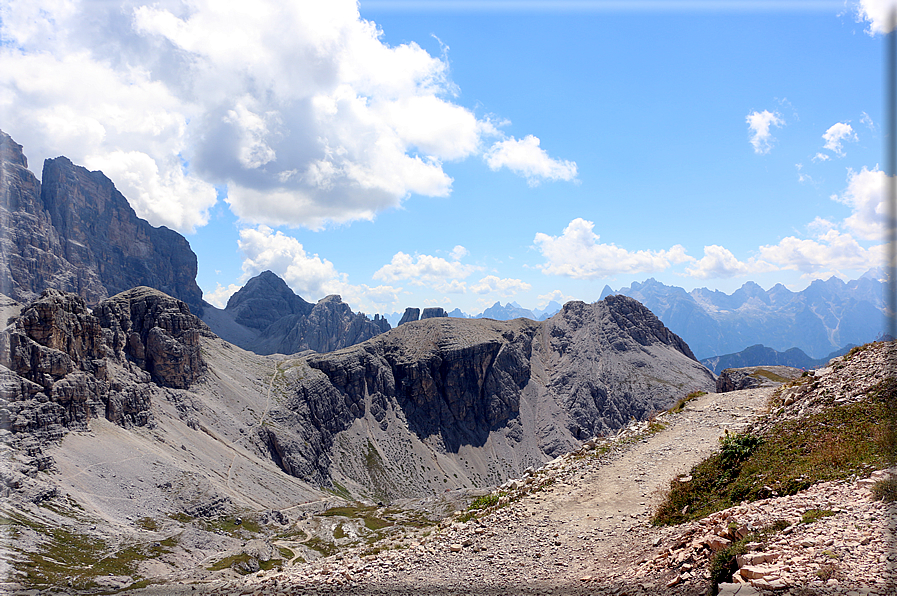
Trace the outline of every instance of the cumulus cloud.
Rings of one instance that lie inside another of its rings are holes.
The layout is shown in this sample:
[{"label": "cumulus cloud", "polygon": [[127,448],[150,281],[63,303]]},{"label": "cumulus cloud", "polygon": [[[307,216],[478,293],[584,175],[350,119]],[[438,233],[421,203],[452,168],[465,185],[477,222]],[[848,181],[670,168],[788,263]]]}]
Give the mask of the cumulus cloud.
[{"label": "cumulus cloud", "polygon": [[547,152],[540,147],[540,139],[532,135],[528,135],[522,139],[510,138],[496,142],[485,155],[486,162],[490,169],[496,171],[505,167],[516,173],[525,177],[530,186],[536,186],[543,180],[556,181],[560,180],[569,181],[574,180],[577,174],[577,166],[575,162],[555,160],[550,157]]},{"label": "cumulus cloud", "polygon": [[217,282],[215,291],[203,293],[203,299],[214,306],[221,308],[225,307],[230,297],[239,290],[242,286],[238,284],[230,284],[227,286],[223,286]]},{"label": "cumulus cloud", "polygon": [[704,257],[697,261],[691,266],[686,268],[687,274],[700,279],[717,278],[727,278],[775,269],[770,264],[760,261],[752,260],[747,262],[739,261],[730,250],[718,245],[704,246]]},{"label": "cumulus cloud", "polygon": [[860,0],[857,6],[857,19],[859,22],[866,21],[869,25],[866,31],[869,35],[886,34],[891,32],[893,25],[890,21],[891,16],[897,6],[896,0]]},{"label": "cumulus cloud", "polygon": [[832,158],[828,155],[820,152],[817,152],[812,159],[813,162],[826,161],[828,161]]},{"label": "cumulus cloud", "polygon": [[[256,228],[245,228],[241,230],[238,245],[244,257],[242,268],[241,284],[265,270],[270,270],[280,277],[299,295],[312,303],[327,295],[337,294],[354,309],[366,312],[383,311],[397,306],[402,288],[386,284],[375,286],[349,283],[347,275],[338,271],[332,262],[315,254],[309,254],[301,243],[295,238],[263,225]],[[209,302],[216,306],[223,307],[231,295],[242,286],[234,284],[224,287],[218,284],[215,291],[204,295]]]},{"label": "cumulus cloud", "polygon": [[829,128],[822,136],[825,141],[824,148],[833,152],[842,158],[845,154],[843,148],[843,142],[857,141],[858,138],[851,125],[846,123],[836,123]]},{"label": "cumulus cloud", "polygon": [[888,175],[876,168],[871,171],[865,167],[859,172],[848,170],[847,189],[839,196],[834,194],[831,199],[852,207],[852,214],[844,220],[844,226],[858,236],[867,240],[880,240],[886,232],[885,225],[887,218],[887,206],[885,198],[885,187]]},{"label": "cumulus cloud", "polygon": [[[96,3],[0,0],[0,98],[8,131],[37,163],[62,153],[77,163],[88,163],[111,174],[140,216],[185,232],[205,224],[218,187],[226,187],[229,206],[244,221],[255,224],[320,227],[328,223],[373,218],[377,212],[400,205],[409,195],[447,196],[453,183],[441,164],[481,154],[489,141],[503,137],[491,120],[453,102],[454,92],[445,58],[432,56],[414,42],[392,46],[385,43],[377,25],[360,17],[356,0],[278,2],[263,0],[249,4],[232,0],[163,1],[119,0]],[[531,180],[564,177],[572,162],[555,162],[542,154],[544,163],[514,170]]]},{"label": "cumulus cloud", "polygon": [[527,291],[532,288],[531,284],[525,282],[519,279],[506,278],[502,278],[492,275],[488,275],[479,280],[476,284],[472,285],[470,289],[477,294],[496,294],[505,297],[510,297],[522,291]]},{"label": "cumulus cloud", "polygon": [[466,282],[461,281],[482,267],[460,262],[460,258],[467,255],[467,251],[464,247],[459,245],[452,250],[452,261],[430,255],[410,255],[403,252],[396,253],[392,258],[389,264],[383,266],[372,275],[374,279],[390,282],[405,280],[416,286],[428,286],[441,293],[465,293],[467,289]]},{"label": "cumulus cloud", "polygon": [[782,239],[778,244],[761,246],[759,250],[759,259],[775,265],[778,269],[797,270],[809,277],[816,277],[823,273],[834,273],[840,270],[864,270],[880,265],[883,254],[882,246],[875,246],[865,249],[850,235],[831,228],[814,239],[802,239],[792,236]]},{"label": "cumulus cloud", "polygon": [[266,270],[270,270],[282,278],[294,291],[307,300],[314,301],[336,290],[336,284],[344,280],[344,276],[339,273],[331,262],[315,254],[309,255],[298,240],[266,226],[256,228],[245,228],[240,231],[238,245],[244,256],[242,282],[246,281],[250,278]]},{"label": "cumulus cloud", "polygon": [[784,120],[778,112],[773,113],[766,110],[761,112],[753,111],[746,118],[750,133],[750,142],[756,154],[765,154],[769,152],[775,139],[769,130],[773,126],[781,127],[785,124]]},{"label": "cumulus cloud", "polygon": [[560,237],[537,232],[534,241],[535,245],[545,258],[547,262],[539,267],[544,274],[560,275],[577,279],[594,279],[622,273],[632,273],[662,271],[674,264],[693,261],[681,245],[675,245],[668,250],[652,251],[647,250],[629,251],[611,244],[600,243],[600,237],[593,231],[594,223],[581,218],[575,218],[564,230]]}]

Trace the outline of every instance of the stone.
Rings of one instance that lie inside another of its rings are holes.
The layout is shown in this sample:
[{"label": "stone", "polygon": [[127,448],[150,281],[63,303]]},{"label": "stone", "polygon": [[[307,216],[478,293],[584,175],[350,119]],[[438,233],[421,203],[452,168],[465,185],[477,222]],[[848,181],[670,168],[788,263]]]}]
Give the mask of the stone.
[{"label": "stone", "polygon": [[399,322],[397,326],[400,326],[407,323],[412,322],[418,321],[420,316],[420,308],[408,307]]}]

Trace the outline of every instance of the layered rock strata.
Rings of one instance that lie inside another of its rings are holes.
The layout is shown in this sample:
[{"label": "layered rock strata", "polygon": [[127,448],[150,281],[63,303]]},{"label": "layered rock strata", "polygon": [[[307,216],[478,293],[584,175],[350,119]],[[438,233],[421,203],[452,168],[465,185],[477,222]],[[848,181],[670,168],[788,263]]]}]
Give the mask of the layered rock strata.
[{"label": "layered rock strata", "polygon": [[207,327],[191,313],[185,303],[146,287],[138,287],[102,302],[93,310],[88,309],[83,298],[51,289],[23,308],[0,335],[0,375],[2,379],[2,401],[0,409],[0,428],[17,433],[30,432],[57,439],[69,428],[84,429],[91,418],[102,417],[122,426],[147,425],[152,419],[147,384],[152,383],[175,388],[187,388],[203,374],[204,366],[199,344],[200,334],[210,334]]},{"label": "layered rock strata", "polygon": [[286,402],[270,411],[277,423],[264,431],[284,470],[303,477],[311,472],[368,490],[386,499],[401,494],[425,494],[450,481],[453,486],[480,486],[495,482],[552,458],[589,437],[618,429],[634,417],[641,419],[694,390],[713,391],[713,375],[695,360],[689,348],[634,299],[611,297],[600,303],[569,302],[558,315],[542,323],[521,319],[512,321],[436,318],[408,323],[355,347],[285,362]]}]

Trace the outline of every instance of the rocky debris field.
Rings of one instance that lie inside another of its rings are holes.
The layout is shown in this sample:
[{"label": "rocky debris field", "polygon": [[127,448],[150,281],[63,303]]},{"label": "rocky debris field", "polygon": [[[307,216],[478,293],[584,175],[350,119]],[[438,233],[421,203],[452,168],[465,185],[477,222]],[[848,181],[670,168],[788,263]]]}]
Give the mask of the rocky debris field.
[{"label": "rocky debris field", "polygon": [[[679,595],[708,593],[713,555],[736,540],[757,534],[757,541],[748,543],[727,583],[720,584],[720,594],[877,595],[895,594],[897,555],[894,541],[897,506],[873,499],[872,486],[895,470],[872,470],[841,481],[821,482],[790,496],[776,496],[727,508],[697,520],[673,526],[653,526],[651,518],[672,480],[687,482],[693,466],[718,450],[722,435],[749,430],[756,433],[778,421],[797,419],[832,405],[861,401],[890,371],[888,355],[881,346],[860,350],[779,390],[770,387],[696,396],[679,407],[642,422],[633,421],[613,437],[590,439],[576,450],[474,499],[470,508],[460,510],[436,525],[407,525],[385,534],[380,541],[334,549],[336,553],[306,563],[297,559],[246,574],[237,564],[197,578],[129,591],[145,595],[178,594],[252,595],[291,594],[666,594]],[[233,556],[251,555],[259,562],[271,561],[282,544],[248,541]],[[355,531],[336,517],[330,523],[344,533]]]}]

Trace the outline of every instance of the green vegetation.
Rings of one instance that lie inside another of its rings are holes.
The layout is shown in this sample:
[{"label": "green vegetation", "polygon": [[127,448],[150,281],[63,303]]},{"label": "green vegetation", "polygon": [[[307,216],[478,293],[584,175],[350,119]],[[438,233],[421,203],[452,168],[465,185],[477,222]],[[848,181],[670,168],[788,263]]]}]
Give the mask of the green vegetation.
[{"label": "green vegetation", "polygon": [[755,371],[749,376],[756,378],[760,377],[765,378],[774,382],[783,383],[788,383],[791,379],[787,377],[784,377],[773,372],[765,369],[759,369]]},{"label": "green vegetation", "polygon": [[339,523],[334,529],[332,534],[334,539],[341,539],[346,537],[347,535],[345,532],[343,523]]},{"label": "green vegetation", "polygon": [[[111,575],[129,576],[136,580],[141,580],[136,574],[137,563],[167,553],[176,545],[178,537],[173,536],[154,544],[133,544],[115,547],[102,539],[79,533],[64,527],[48,526],[17,513],[10,513],[0,519],[0,525],[8,527],[11,535],[17,536],[26,528],[36,532],[45,539],[37,552],[22,552],[14,566],[25,575],[20,579],[27,588],[71,585],[72,590],[97,590],[96,577]],[[141,585],[149,583],[142,580]]]},{"label": "green vegetation", "polygon": [[670,408],[666,411],[673,413],[683,410],[688,402],[707,394],[707,392],[703,391],[694,391],[681,398]]},{"label": "green vegetation", "polygon": [[877,482],[872,487],[873,498],[876,500],[881,500],[887,502],[893,502],[897,501],[897,478],[892,476],[888,478]]},{"label": "green vegetation", "polygon": [[809,524],[814,522],[824,517],[836,515],[833,511],[829,510],[813,509],[809,509],[803,513],[801,523],[805,524]]},{"label": "green vegetation", "polygon": [[336,553],[338,549],[336,545],[330,542],[327,542],[318,537],[314,537],[307,542],[303,543],[310,548],[319,552],[325,557],[330,556]]},{"label": "green vegetation", "polygon": [[247,513],[243,516],[237,515],[224,515],[210,519],[200,519],[199,523],[202,529],[211,532],[219,532],[237,538],[246,538],[248,535],[261,533],[261,529],[256,519],[251,514]]},{"label": "green vegetation", "polygon": [[136,522],[136,525],[141,528],[150,531],[155,531],[159,529],[157,521],[152,518],[148,517],[143,517]]},{"label": "green vegetation", "polygon": [[897,394],[897,379],[889,378],[872,389],[865,401],[834,406],[800,420],[788,420],[775,425],[763,439],[752,435],[730,435],[723,439],[720,451],[692,468],[690,482],[684,483],[674,480],[665,499],[653,518],[654,524],[674,524],[702,517],[744,501],[752,501],[771,496],[794,494],[818,482],[864,476],[873,468],[889,466],[894,450],[894,432],[886,423],[889,415],[888,408]]}]

